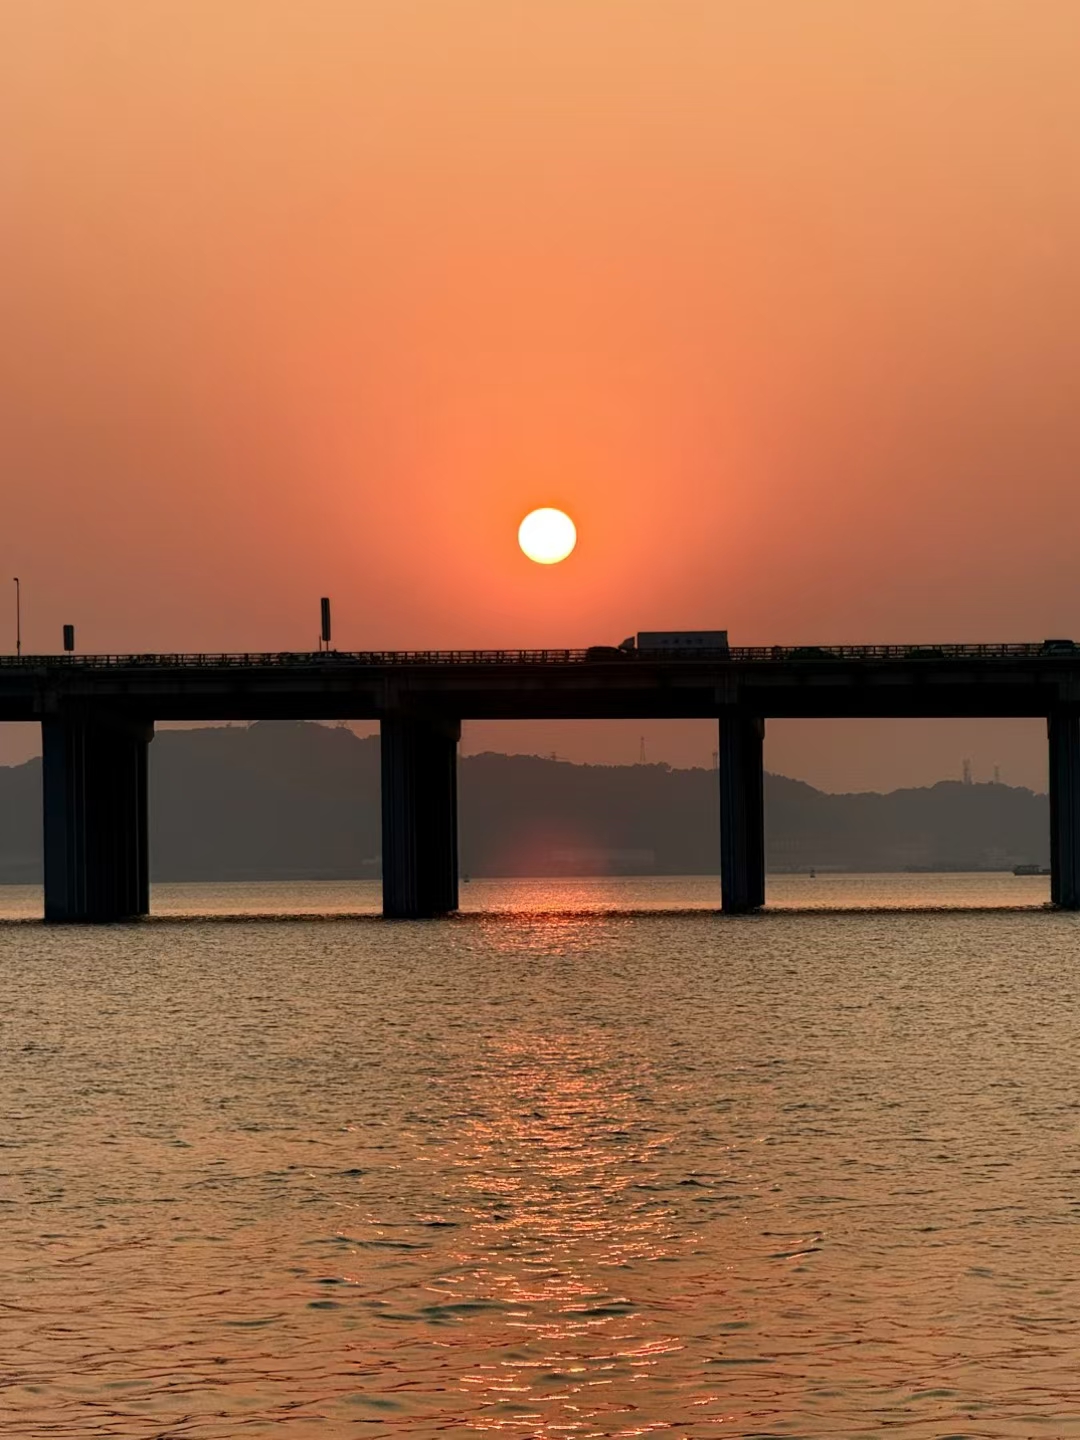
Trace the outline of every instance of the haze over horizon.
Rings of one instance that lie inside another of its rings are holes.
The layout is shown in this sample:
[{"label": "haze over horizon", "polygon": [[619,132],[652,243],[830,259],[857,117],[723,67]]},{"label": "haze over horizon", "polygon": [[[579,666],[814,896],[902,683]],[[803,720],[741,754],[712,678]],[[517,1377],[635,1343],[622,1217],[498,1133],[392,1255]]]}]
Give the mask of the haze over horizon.
[{"label": "haze over horizon", "polygon": [[[1080,416],[1072,399],[1080,352],[1075,255],[1080,247],[1080,9],[1069,0],[919,0],[869,7],[854,0],[742,4],[479,0],[338,2],[42,0],[0,13],[0,307],[0,472],[4,478],[0,651],[14,648],[6,576],[24,581],[24,651],[58,649],[61,624],[75,621],[81,651],[311,648],[320,594],[332,595],[340,648],[590,644],[649,627],[726,626],[740,644],[1080,638],[1075,572]],[[831,790],[885,788],[956,776],[968,755],[978,777],[1046,788],[1043,728],[1027,722],[770,724],[766,765]],[[483,726],[466,722],[465,749],[554,750],[575,759],[632,761],[645,734],[649,758],[707,765],[716,739],[707,725]],[[523,513],[551,502],[578,523],[579,548],[561,567],[530,566],[513,539]],[[26,754],[36,736],[0,726],[0,762]]]}]

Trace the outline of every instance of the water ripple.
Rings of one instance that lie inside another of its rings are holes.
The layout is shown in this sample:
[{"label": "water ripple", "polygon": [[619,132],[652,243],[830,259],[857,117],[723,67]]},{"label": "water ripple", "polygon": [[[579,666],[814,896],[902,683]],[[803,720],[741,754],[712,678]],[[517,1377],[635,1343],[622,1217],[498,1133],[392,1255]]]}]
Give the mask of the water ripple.
[{"label": "water ripple", "polygon": [[78,931],[15,926],[0,930],[0,1072],[5,1100],[0,1146],[0,1342],[4,1436],[220,1440],[250,1434],[565,1437],[870,1437],[889,1431],[904,1440],[1080,1435],[1080,1298],[1074,1257],[1080,1170],[1073,1146],[1080,1103],[1074,920],[1012,913],[781,915],[742,925],[691,915],[556,912],[546,881],[540,906],[485,918],[463,925],[196,923]]}]

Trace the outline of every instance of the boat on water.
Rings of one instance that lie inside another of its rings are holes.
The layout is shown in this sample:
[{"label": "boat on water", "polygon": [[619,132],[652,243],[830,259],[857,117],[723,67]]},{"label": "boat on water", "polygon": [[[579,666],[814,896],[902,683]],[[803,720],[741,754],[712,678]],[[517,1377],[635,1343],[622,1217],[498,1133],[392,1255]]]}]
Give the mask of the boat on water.
[{"label": "boat on water", "polygon": [[1017,876],[1049,876],[1051,873],[1050,867],[1046,867],[1035,864],[1028,864],[1019,864],[1013,867],[1013,874]]}]

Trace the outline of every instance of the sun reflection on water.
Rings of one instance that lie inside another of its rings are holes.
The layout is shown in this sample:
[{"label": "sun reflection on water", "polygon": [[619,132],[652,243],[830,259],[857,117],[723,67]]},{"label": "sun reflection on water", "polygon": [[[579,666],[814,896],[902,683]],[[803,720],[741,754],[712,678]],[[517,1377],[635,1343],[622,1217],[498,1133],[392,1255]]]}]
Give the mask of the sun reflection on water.
[{"label": "sun reflection on water", "polygon": [[633,1384],[682,1342],[653,1317],[647,1321],[635,1301],[634,1271],[668,1259],[681,1242],[649,1186],[655,1159],[671,1139],[644,1121],[632,1076],[615,1076],[602,1030],[570,1033],[516,1028],[492,1043],[476,1071],[466,1119],[448,1162],[463,1194],[464,1242],[433,1286],[446,1304],[469,1308],[473,1331],[470,1348],[486,1358],[460,1380],[476,1407],[473,1430],[508,1430],[552,1437],[586,1430],[591,1422],[625,1413],[626,1424],[609,1434],[645,1433],[634,1421]]}]

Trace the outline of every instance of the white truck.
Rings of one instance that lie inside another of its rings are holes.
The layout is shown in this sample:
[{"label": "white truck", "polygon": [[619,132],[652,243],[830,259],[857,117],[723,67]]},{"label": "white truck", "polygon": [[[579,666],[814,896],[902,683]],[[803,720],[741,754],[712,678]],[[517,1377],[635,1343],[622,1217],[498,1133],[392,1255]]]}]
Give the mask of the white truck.
[{"label": "white truck", "polygon": [[672,631],[638,632],[635,646],[633,637],[622,643],[621,649],[636,649],[640,652],[660,652],[664,654],[692,655],[701,652],[726,654],[729,650],[727,630],[697,630],[693,631]]},{"label": "white truck", "polygon": [[667,658],[700,656],[713,658],[729,656],[728,632],[724,630],[703,631],[673,631],[641,632],[622,641],[618,646],[602,645],[589,646],[585,657],[590,660],[618,659],[622,656],[638,654],[644,657]]}]

